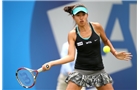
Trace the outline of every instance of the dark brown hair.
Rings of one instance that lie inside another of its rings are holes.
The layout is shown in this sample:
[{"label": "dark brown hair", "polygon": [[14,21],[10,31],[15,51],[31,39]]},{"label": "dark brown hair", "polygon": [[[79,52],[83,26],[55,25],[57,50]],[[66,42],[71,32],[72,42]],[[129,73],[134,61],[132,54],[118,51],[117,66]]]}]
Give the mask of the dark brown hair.
[{"label": "dark brown hair", "polygon": [[85,7],[83,4],[75,4],[77,5],[66,6],[64,7],[64,11],[70,14],[71,16],[72,14],[72,10],[76,7],[82,6]]}]

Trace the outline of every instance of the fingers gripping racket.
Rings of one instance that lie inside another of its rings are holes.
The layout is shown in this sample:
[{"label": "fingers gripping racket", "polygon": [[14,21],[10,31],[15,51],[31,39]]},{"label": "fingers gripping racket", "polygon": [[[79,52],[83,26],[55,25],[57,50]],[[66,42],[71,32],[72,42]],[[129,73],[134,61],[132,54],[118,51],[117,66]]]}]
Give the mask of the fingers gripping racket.
[{"label": "fingers gripping racket", "polygon": [[[20,85],[25,88],[31,88],[35,85],[37,76],[39,73],[43,71],[43,70],[44,69],[40,68],[37,70],[30,69],[25,67],[21,67],[23,68],[19,68],[16,72],[16,78]],[[49,65],[46,65],[47,68],[49,68]]]}]

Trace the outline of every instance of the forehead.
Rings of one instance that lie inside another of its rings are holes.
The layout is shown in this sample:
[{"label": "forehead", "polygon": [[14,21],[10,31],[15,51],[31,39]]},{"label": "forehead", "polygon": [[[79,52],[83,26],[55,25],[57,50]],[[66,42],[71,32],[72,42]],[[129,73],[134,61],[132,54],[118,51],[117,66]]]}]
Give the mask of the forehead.
[{"label": "forehead", "polygon": [[87,14],[85,12],[81,11],[79,12],[75,15],[82,14]]}]

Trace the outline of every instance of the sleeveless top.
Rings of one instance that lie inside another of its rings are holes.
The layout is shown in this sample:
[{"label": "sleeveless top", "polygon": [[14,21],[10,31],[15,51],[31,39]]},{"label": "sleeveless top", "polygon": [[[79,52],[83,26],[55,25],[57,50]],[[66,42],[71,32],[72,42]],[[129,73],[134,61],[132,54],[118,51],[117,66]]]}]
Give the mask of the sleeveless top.
[{"label": "sleeveless top", "polygon": [[75,43],[75,45],[77,49],[77,56],[75,65],[75,69],[88,70],[94,70],[92,71],[100,70],[104,69],[104,64],[103,66],[101,51],[100,38],[94,30],[93,25],[92,27],[91,23],[89,23],[91,28],[92,32],[91,36],[88,38],[82,38],[80,35],[78,28],[78,25],[75,30],[76,30],[76,35],[77,35]]}]

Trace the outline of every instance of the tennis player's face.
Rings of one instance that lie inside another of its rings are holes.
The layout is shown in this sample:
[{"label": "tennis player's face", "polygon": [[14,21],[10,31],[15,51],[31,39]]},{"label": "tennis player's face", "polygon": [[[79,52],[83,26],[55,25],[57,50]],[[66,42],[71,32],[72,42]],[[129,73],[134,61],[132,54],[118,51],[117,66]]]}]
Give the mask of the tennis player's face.
[{"label": "tennis player's face", "polygon": [[81,12],[77,13],[77,14],[73,16],[73,18],[78,25],[80,26],[84,26],[87,22],[87,20],[88,14],[87,14],[83,12]]}]

